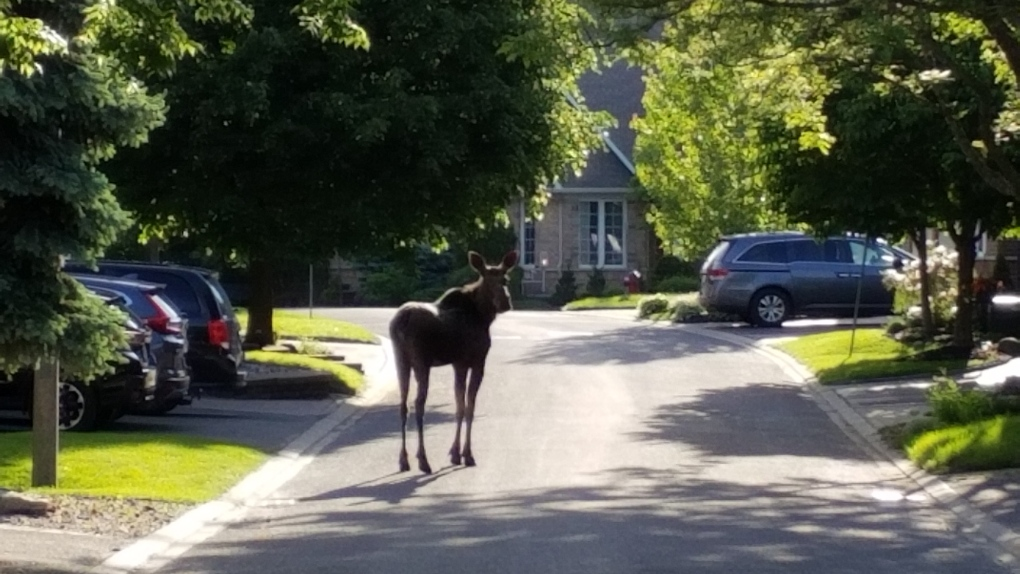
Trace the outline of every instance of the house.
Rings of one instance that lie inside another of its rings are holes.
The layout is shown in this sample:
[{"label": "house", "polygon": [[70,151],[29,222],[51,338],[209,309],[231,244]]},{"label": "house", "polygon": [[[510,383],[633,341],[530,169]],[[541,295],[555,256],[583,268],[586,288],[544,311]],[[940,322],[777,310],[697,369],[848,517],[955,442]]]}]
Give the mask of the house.
[{"label": "house", "polygon": [[[996,259],[1001,253],[1005,259],[1014,288],[1020,287],[1020,240],[1004,238],[993,239],[983,232],[976,243],[975,277],[992,278]],[[948,233],[933,229],[928,229],[927,234],[929,240],[950,250],[956,249],[951,237]],[[909,242],[903,247],[916,255],[918,250]]]},{"label": "house", "polygon": [[534,220],[526,217],[523,202],[510,207],[510,218],[519,239],[520,265],[524,271],[523,289],[526,296],[550,295],[564,270],[574,271],[578,293],[582,293],[593,270],[601,269],[605,277],[607,289],[624,289],[623,278],[634,269],[648,275],[660,252],[658,241],[646,218],[647,203],[637,196],[633,184],[635,176],[634,158],[635,132],[629,127],[632,117],[641,114],[644,86],[642,69],[617,62],[599,73],[590,72],[579,81],[579,87],[589,109],[607,111],[617,120],[617,127],[606,130],[603,135],[605,150],[593,150],[581,175],[570,174],[547,188],[549,199],[541,218]]}]

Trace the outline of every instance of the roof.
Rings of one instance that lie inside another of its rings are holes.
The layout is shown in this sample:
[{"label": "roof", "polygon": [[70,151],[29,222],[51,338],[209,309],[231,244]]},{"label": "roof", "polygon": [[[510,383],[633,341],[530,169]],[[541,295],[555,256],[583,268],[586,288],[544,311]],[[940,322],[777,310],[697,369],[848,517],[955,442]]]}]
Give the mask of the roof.
[{"label": "roof", "polygon": [[607,150],[593,150],[580,177],[569,173],[560,184],[564,187],[607,188],[629,188],[634,175],[633,162],[636,135],[630,124],[632,118],[643,113],[642,99],[644,94],[643,70],[620,59],[602,70],[588,72],[579,79],[578,85],[587,106],[592,110],[609,112],[616,120],[618,126],[606,129],[605,138]]}]

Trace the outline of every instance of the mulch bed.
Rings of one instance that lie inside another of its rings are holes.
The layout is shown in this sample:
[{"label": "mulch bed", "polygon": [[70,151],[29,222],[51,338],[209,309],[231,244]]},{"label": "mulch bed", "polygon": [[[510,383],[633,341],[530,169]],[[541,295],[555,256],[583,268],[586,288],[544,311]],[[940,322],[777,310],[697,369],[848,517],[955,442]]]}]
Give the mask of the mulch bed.
[{"label": "mulch bed", "polygon": [[144,537],[169,523],[194,506],[193,504],[137,499],[106,497],[92,497],[65,495],[46,496],[55,507],[50,513],[38,516],[18,515],[0,515],[0,525],[11,525],[36,528],[61,530],[126,539]]}]

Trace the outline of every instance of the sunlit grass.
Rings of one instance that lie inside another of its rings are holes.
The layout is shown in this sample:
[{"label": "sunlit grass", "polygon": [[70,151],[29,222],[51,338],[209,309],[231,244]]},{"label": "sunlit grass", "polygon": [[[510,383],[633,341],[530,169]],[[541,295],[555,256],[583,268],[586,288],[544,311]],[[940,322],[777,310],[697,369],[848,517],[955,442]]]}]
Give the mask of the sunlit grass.
[{"label": "sunlit grass", "polygon": [[244,355],[247,361],[280,365],[284,366],[305,368],[317,371],[327,372],[335,376],[340,383],[356,393],[364,386],[364,377],[361,372],[339,362],[307,356],[302,354],[266,351],[249,351]]},{"label": "sunlit grass", "polygon": [[15,432],[0,434],[0,487],[48,493],[140,498],[188,502],[203,502],[217,497],[266,460],[267,454],[251,447],[185,435],[130,432],[61,433],[58,463],[58,484],[57,488],[31,489],[31,432]]},{"label": "sunlit grass", "polygon": [[1005,415],[964,425],[957,425],[923,431],[906,441],[905,450],[909,458],[921,467],[933,472],[952,471],[973,471],[1020,467],[1020,415]]},{"label": "sunlit grass", "polygon": [[[308,317],[306,313],[283,310],[274,310],[273,317],[273,326],[279,338],[300,338],[327,339],[354,342],[378,344],[378,338],[368,330],[361,326],[344,321],[320,317]],[[248,314],[246,308],[237,308],[236,312],[242,330],[247,329]]]}]

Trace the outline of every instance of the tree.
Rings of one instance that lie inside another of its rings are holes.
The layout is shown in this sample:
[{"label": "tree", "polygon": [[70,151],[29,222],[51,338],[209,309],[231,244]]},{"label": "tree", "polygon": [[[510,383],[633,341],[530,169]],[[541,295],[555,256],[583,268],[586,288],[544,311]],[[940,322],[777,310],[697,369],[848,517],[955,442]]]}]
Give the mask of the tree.
[{"label": "tree", "polygon": [[[1015,138],[1020,129],[1020,5],[1012,0],[956,0],[885,2],[874,0],[746,0],[735,2],[712,2],[702,0],[598,0],[594,3],[605,13],[618,39],[633,44],[643,36],[636,33],[663,21],[707,42],[720,44],[718,62],[733,64],[745,58],[767,58],[764,50],[775,46],[775,35],[782,35],[790,49],[802,51],[818,61],[840,61],[870,51],[872,68],[885,70],[885,82],[912,86],[919,95],[939,94],[930,79],[948,79],[967,86],[979,96],[978,128],[970,133],[957,121],[967,103],[944,99],[938,103],[942,117],[952,131],[956,145],[979,176],[996,191],[1015,199],[1020,199],[1020,168],[1003,148],[1003,142]],[[995,96],[973,78],[966,62],[955,58],[953,45],[976,40],[982,44],[982,60],[995,66],[998,77],[1008,88],[1008,102],[996,112],[991,104]],[[891,52],[871,51],[876,47],[885,48],[895,43],[903,50],[897,56],[911,60],[907,74],[885,57]],[[729,30],[739,30],[744,37],[734,37]],[[825,85],[813,84],[814,91],[827,89]],[[710,26],[687,25],[707,21]]]},{"label": "tree", "polygon": [[248,335],[251,342],[257,333],[272,334],[272,278],[281,261],[315,259],[383,250],[419,242],[431,243],[485,223],[517,196],[536,196],[545,184],[584,159],[583,150],[598,141],[594,120],[563,97],[594,54],[577,42],[583,12],[564,0],[460,1],[384,0],[361,5],[357,19],[373,42],[369,50],[357,51],[319,42],[305,34],[291,16],[293,1],[255,0],[251,30],[195,25],[192,34],[199,39],[227,38],[200,58],[182,64],[175,75],[162,83],[170,109],[166,126],[153,134],[150,145],[119,158],[115,178],[124,201],[151,230],[168,235],[187,234],[224,253],[234,253],[249,266],[252,279]]},{"label": "tree", "polygon": [[[959,258],[954,345],[968,349],[972,348],[973,282],[975,243],[980,228],[994,235],[1010,223],[1013,217],[1007,199],[973,175],[940,114],[902,87],[880,92],[871,89],[877,78],[850,65],[833,78],[841,87],[826,100],[824,108],[835,142],[828,154],[800,148],[789,141],[797,135],[785,133],[781,125],[774,129],[771,162],[772,185],[779,204],[794,220],[804,222],[824,231],[850,229],[875,235],[910,236],[922,255],[921,296],[925,334],[930,337],[933,332],[926,269],[926,228],[936,225],[948,230],[957,246]],[[962,123],[976,129],[975,113],[961,119]],[[953,94],[954,99],[966,101],[967,93]],[[981,68],[974,49],[971,61]],[[990,69],[984,79],[994,85]]]}]

